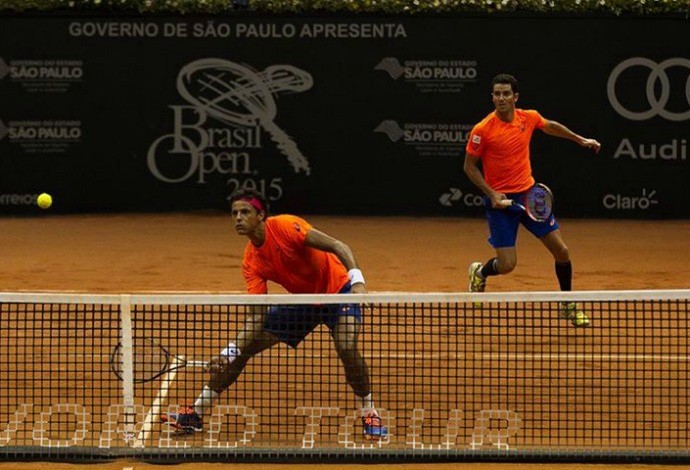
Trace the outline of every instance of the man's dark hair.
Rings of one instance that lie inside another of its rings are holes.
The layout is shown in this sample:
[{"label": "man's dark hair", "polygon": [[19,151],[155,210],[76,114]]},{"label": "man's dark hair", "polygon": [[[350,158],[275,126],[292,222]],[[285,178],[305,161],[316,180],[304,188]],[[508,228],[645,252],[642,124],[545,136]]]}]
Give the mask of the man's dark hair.
[{"label": "man's dark hair", "polygon": [[267,200],[262,193],[255,189],[248,188],[246,189],[240,189],[232,193],[228,199],[230,206],[237,200],[246,200],[255,199],[259,201],[264,212],[267,217],[269,210],[269,204]]},{"label": "man's dark hair", "polygon": [[506,84],[510,85],[513,93],[518,93],[518,84],[517,79],[513,76],[509,74],[498,74],[493,78],[491,88],[493,92],[494,85],[499,84]]}]

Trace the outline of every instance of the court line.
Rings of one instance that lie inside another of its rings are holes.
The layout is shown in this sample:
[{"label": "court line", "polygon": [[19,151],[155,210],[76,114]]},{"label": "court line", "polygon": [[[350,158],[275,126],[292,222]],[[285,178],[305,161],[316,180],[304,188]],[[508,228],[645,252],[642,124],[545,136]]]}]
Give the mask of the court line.
[{"label": "court line", "polygon": [[644,354],[608,354],[586,353],[450,353],[428,354],[412,354],[402,353],[400,354],[390,353],[388,354],[365,354],[365,358],[388,359],[468,359],[513,360],[542,360],[547,359],[552,360],[569,359],[598,361],[596,360],[611,361],[655,361],[678,362],[686,362],[690,361],[690,355],[666,355]]}]

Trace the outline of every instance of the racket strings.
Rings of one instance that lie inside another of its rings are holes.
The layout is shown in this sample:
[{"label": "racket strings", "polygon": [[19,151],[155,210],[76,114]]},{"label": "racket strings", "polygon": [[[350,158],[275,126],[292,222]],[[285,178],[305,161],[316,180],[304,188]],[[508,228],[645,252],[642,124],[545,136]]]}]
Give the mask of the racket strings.
[{"label": "racket strings", "polygon": [[[133,381],[138,382],[145,382],[161,375],[167,371],[169,366],[170,358],[169,354],[159,345],[149,340],[135,340],[132,349]],[[119,344],[112,358],[112,367],[117,376],[123,378],[124,361],[123,346]]]},{"label": "racket strings", "polygon": [[140,344],[135,343],[133,350],[133,369],[135,381],[144,381],[161,374],[167,369],[169,362],[169,356],[157,345],[147,341]]},{"label": "racket strings", "polygon": [[526,195],[525,206],[528,212],[536,218],[543,220],[547,219],[551,215],[553,208],[553,199],[548,192],[538,187],[536,187]]}]

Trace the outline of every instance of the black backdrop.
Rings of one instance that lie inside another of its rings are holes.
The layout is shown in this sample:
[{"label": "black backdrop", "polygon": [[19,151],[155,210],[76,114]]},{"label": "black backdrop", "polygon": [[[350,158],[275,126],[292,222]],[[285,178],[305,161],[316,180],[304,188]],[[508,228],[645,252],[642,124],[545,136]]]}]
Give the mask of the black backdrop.
[{"label": "black backdrop", "polygon": [[479,215],[480,197],[460,168],[470,127],[491,111],[490,80],[496,73],[509,72],[520,79],[520,107],[533,109],[603,143],[599,156],[564,140],[536,133],[532,146],[534,176],[554,189],[559,216],[585,217],[687,218],[690,208],[685,204],[690,164],[687,145],[690,138],[690,22],[680,19],[509,17],[463,18],[286,18],[46,17],[0,16],[0,213],[36,213],[35,196],[45,191],[54,195],[56,212],[145,211],[223,208],[225,195],[238,186],[254,186],[265,191],[275,210],[301,213]]}]

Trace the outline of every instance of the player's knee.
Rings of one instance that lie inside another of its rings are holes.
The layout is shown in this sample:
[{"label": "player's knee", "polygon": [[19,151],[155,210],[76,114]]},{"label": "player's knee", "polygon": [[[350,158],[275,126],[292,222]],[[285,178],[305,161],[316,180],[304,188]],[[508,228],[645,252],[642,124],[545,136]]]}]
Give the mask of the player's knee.
[{"label": "player's knee", "polygon": [[553,255],[556,262],[567,263],[570,259],[569,251],[568,247],[564,244],[557,248],[559,249],[554,250]]},{"label": "player's knee", "polygon": [[516,268],[517,264],[517,259],[508,259],[506,260],[500,260],[497,267],[500,274],[507,274],[511,272]]}]

